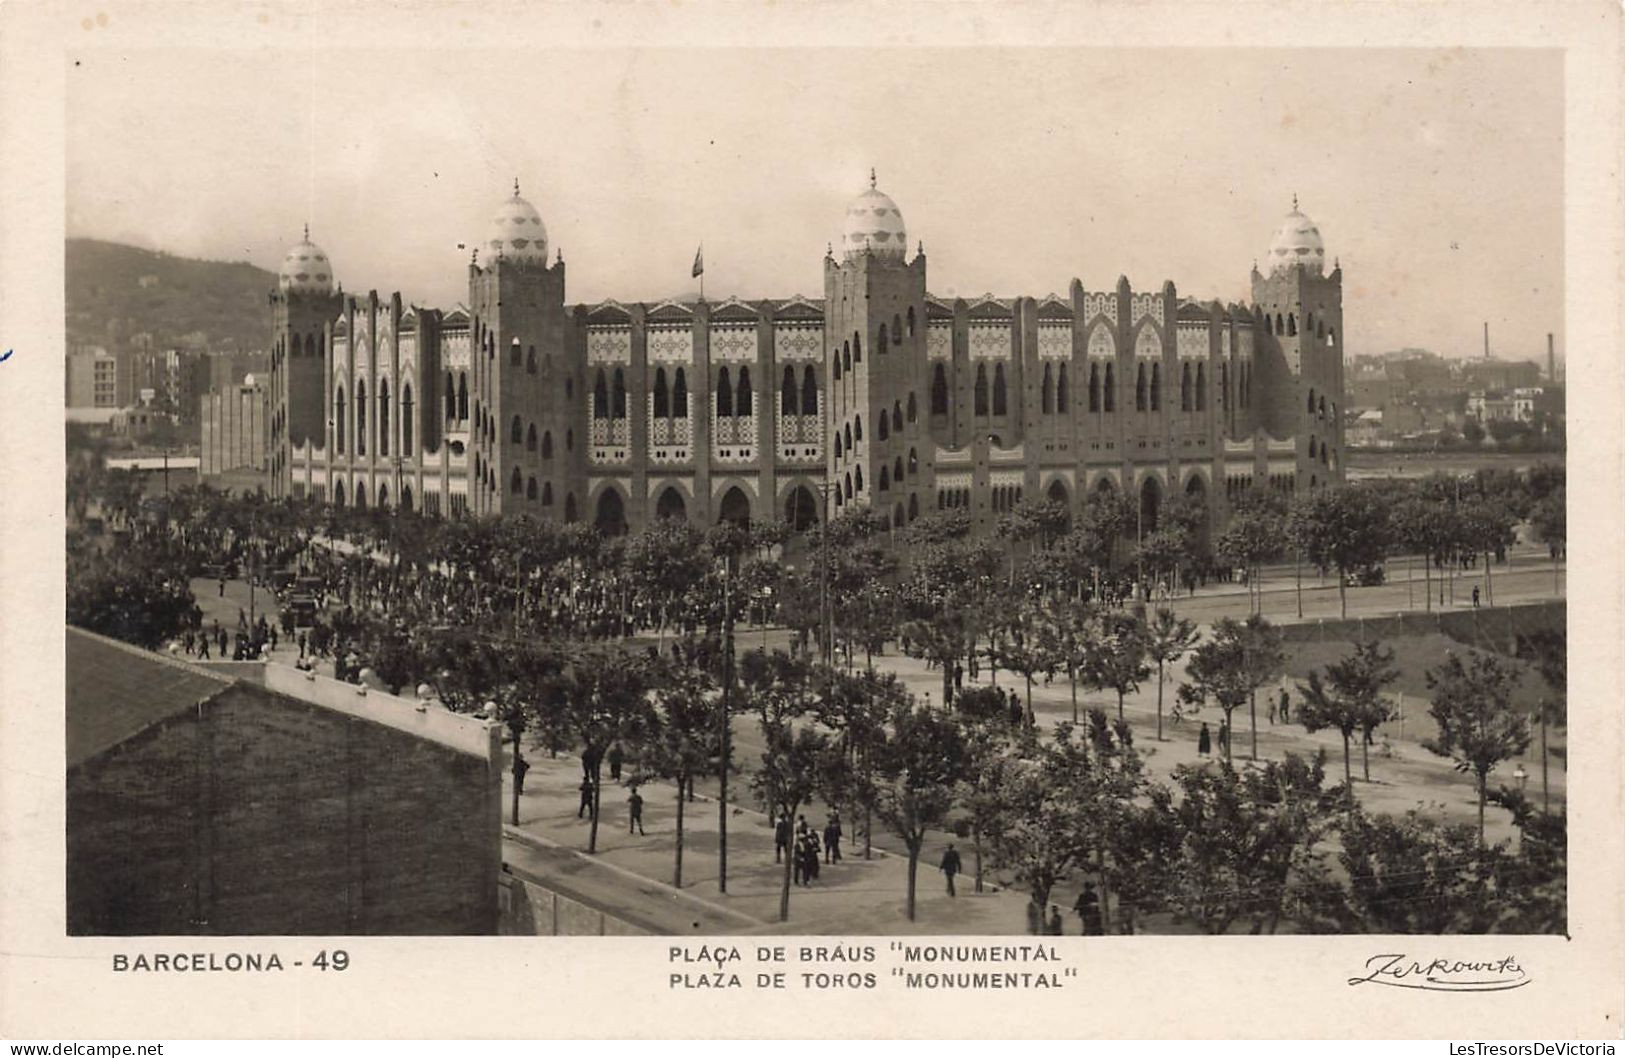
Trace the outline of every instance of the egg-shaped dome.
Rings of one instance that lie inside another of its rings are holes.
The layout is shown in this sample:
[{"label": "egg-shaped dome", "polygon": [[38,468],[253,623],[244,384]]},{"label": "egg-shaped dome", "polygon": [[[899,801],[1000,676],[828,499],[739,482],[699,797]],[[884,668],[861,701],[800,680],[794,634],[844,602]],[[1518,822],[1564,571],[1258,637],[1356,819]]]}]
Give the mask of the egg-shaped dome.
[{"label": "egg-shaped dome", "polygon": [[871,170],[870,186],[847,206],[842,243],[845,256],[849,258],[868,252],[878,256],[901,260],[906,252],[906,232],[903,218],[895,202],[875,187],[875,176]]},{"label": "egg-shaped dome", "polygon": [[1311,219],[1300,211],[1294,196],[1293,209],[1284,219],[1274,235],[1267,257],[1268,269],[1271,274],[1282,272],[1296,264],[1301,264],[1313,275],[1320,275],[1324,272],[1325,258],[1324,243],[1317,227]]},{"label": "egg-shaped dome", "polygon": [[279,269],[279,287],[285,292],[308,294],[330,294],[334,287],[333,270],[325,252],[309,240],[308,225],[303,241],[288,251]]},{"label": "egg-shaped dome", "polygon": [[548,251],[548,239],[545,227],[537,210],[520,195],[516,180],[513,195],[504,201],[490,221],[486,238],[482,245],[489,259],[500,258],[510,261],[545,263]]}]

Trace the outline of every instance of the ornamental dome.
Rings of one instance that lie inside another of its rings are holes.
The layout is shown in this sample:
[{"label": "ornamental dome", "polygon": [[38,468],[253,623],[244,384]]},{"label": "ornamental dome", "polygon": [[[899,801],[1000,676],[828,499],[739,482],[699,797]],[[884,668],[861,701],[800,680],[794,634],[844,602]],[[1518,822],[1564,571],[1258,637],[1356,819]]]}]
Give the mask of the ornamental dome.
[{"label": "ornamental dome", "polygon": [[1269,274],[1284,273],[1292,264],[1302,264],[1310,274],[1318,276],[1323,274],[1325,262],[1324,244],[1318,229],[1312,220],[1299,211],[1295,195],[1292,210],[1284,219],[1274,235],[1267,257]]},{"label": "ornamental dome", "polygon": [[843,252],[848,259],[867,252],[890,259],[902,260],[906,252],[906,233],[903,218],[896,204],[890,197],[875,188],[875,174],[871,170],[870,187],[850,202],[846,211],[843,238]]},{"label": "ornamental dome", "polygon": [[279,288],[285,292],[292,293],[326,295],[332,293],[334,287],[333,270],[325,252],[310,241],[307,224],[303,241],[288,251],[279,269]]},{"label": "ornamental dome", "polygon": [[516,179],[513,195],[503,203],[492,218],[482,247],[490,258],[501,258],[511,261],[532,262],[545,264],[548,250],[547,232],[538,212],[529,202],[520,196],[518,183]]}]

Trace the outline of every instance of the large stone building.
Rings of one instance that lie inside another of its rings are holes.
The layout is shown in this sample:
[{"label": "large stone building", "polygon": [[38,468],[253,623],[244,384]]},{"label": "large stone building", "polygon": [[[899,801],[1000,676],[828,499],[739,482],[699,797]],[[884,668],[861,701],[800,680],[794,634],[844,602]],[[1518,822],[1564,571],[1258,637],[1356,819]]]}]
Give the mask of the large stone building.
[{"label": "large stone building", "polygon": [[840,244],[825,255],[823,297],[569,306],[562,254],[551,260],[544,221],[514,187],[468,268],[468,306],[438,312],[391,297],[340,295],[327,256],[307,239],[288,253],[273,294],[271,474],[275,493],[336,504],[402,506],[437,514],[530,515],[622,531],[668,515],[697,521],[782,517],[798,528],[853,504],[876,508],[898,525],[936,508],[965,507],[982,528],[1023,498],[1050,497],[1078,510],[1092,489],[1123,489],[1140,500],[1144,528],[1172,492],[1199,494],[1220,518],[1230,496],[1257,483],[1292,492],[1342,479],[1343,329],[1340,267],[1328,272],[1321,234],[1295,204],[1275,234],[1247,305],[1183,298],[1172,281],[1141,291],[1122,278],[1112,290],[1087,290],[1075,279],[1062,295],[943,299],[929,293],[923,245],[910,252],[901,211],[872,181],[847,207]]}]

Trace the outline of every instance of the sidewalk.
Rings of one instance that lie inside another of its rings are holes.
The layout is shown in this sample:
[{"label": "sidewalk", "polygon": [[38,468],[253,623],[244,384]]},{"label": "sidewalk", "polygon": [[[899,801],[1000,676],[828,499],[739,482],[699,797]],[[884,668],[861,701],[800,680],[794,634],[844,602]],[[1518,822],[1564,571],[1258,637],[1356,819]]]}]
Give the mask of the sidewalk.
[{"label": "sidewalk", "polygon": [[[585,856],[590,821],[576,816],[581,769],[577,757],[552,759],[531,749],[518,830],[531,840],[563,846],[543,853],[533,871],[548,882],[575,886],[595,905],[662,927],[660,932],[701,933],[705,919],[683,919],[690,908],[706,912],[721,932],[841,934],[1024,934],[1026,895],[1011,891],[974,892],[973,874],[958,878],[959,897],[949,899],[936,865],[951,835],[928,836],[918,875],[916,922],[906,919],[906,856],[880,854],[866,862],[851,842],[852,821],[843,821],[849,837],[843,843],[844,862],[824,865],[811,887],[791,886],[789,923],[777,921],[783,867],[774,861],[772,828],[763,814],[733,803],[728,820],[728,893],[718,893],[717,802],[701,797],[685,807],[684,887],[680,894],[670,886],[674,862],[675,786],[662,782],[643,785],[645,836],[627,833],[627,789],[604,779],[597,856]],[[806,812],[809,823],[822,827],[827,816],[822,810]],[[970,848],[958,841],[968,872],[974,867]]]}]

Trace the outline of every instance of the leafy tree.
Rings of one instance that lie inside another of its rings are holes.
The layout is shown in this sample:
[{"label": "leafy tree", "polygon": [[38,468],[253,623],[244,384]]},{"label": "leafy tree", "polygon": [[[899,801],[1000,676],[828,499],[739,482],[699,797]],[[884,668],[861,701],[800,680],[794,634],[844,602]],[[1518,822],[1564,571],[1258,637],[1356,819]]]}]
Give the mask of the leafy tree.
[{"label": "leafy tree", "polygon": [[1348,905],[1354,919],[1348,924],[1351,929],[1371,933],[1430,934],[1489,932],[1497,917],[1498,895],[1494,879],[1505,871],[1507,856],[1504,845],[1484,847],[1470,824],[1449,824],[1425,817],[1413,810],[1400,817],[1355,815],[1343,832],[1339,860],[1348,877]]},{"label": "leafy tree", "polygon": [[1288,517],[1288,535],[1300,553],[1320,568],[1336,568],[1338,575],[1341,616],[1347,617],[1347,581],[1350,573],[1382,561],[1391,542],[1392,528],[1388,508],[1376,489],[1356,484],[1339,487],[1312,490],[1298,498]]},{"label": "leafy tree", "polygon": [[[986,760],[982,779],[991,794],[983,799],[985,814],[982,829],[994,865],[1010,872],[1040,907],[1047,905],[1052,889],[1085,864],[1092,848],[1089,842],[1091,800],[1082,788],[1087,782],[1075,754],[1061,751],[1054,745],[1029,738],[1019,754]],[[1061,724],[1056,731],[1067,730],[1068,748],[1074,747],[1069,724]]]},{"label": "leafy tree", "polygon": [[688,650],[681,659],[664,662],[654,695],[658,717],[645,761],[640,764],[640,772],[673,779],[676,784],[675,851],[673,887],[682,888],[685,841],[685,803],[692,794],[695,778],[716,764],[721,756],[717,717],[722,703],[713,696],[717,683],[706,666],[687,660],[696,653]]},{"label": "leafy tree", "polygon": [[66,617],[69,624],[153,650],[201,621],[184,565],[145,546],[121,548],[97,555],[88,546],[71,549],[68,556]]},{"label": "leafy tree", "polygon": [[1496,557],[1505,553],[1505,548],[1514,542],[1513,516],[1507,508],[1498,504],[1483,500],[1463,506],[1460,510],[1461,527],[1460,534],[1464,549],[1476,550],[1482,555],[1485,572],[1487,603],[1494,606],[1492,570]]},{"label": "leafy tree", "polygon": [[[1351,777],[1350,740],[1355,731],[1375,726],[1389,719],[1391,711],[1381,696],[1382,688],[1399,675],[1391,666],[1395,654],[1375,641],[1355,643],[1353,652],[1340,661],[1327,665],[1324,679],[1319,670],[1311,671],[1308,685],[1299,685],[1300,703],[1296,711],[1298,720],[1310,733],[1327,728],[1336,729],[1342,736],[1348,809],[1352,816],[1356,809]],[[1365,778],[1369,781],[1368,763]]]},{"label": "leafy tree", "polygon": [[997,633],[992,654],[1003,667],[1019,674],[1024,678],[1026,714],[1030,724],[1034,719],[1031,695],[1035,676],[1052,673],[1060,662],[1052,646],[1052,639],[1041,602],[1025,596],[1013,603],[996,625]]},{"label": "leafy tree", "polygon": [[1335,822],[1336,798],[1323,789],[1324,770],[1321,756],[1308,761],[1290,753],[1282,760],[1265,762],[1261,768],[1239,772],[1226,762],[1215,768],[1179,766],[1173,777],[1181,797],[1167,806],[1182,837],[1178,858],[1169,865],[1168,906],[1212,935],[1225,934],[1238,920],[1251,918],[1250,933],[1274,933],[1281,919],[1305,903],[1318,907],[1317,901],[1301,901],[1302,894],[1322,891],[1326,882],[1319,846]]},{"label": "leafy tree", "polygon": [[649,697],[659,675],[642,651],[636,651],[623,644],[594,642],[570,645],[564,653],[558,679],[553,684],[554,701],[593,768],[593,798],[588,853],[595,853],[602,793],[601,762],[610,747],[618,743],[640,749],[649,740],[656,719]]},{"label": "leafy tree", "polygon": [[1251,759],[1257,760],[1257,691],[1279,677],[1286,658],[1281,630],[1259,614],[1252,614],[1237,626],[1242,637],[1245,674],[1250,687],[1248,695],[1250,718]]},{"label": "leafy tree", "polygon": [[1163,701],[1165,670],[1167,664],[1179,660],[1200,639],[1194,622],[1180,618],[1170,609],[1159,608],[1147,626],[1145,640],[1146,656],[1157,665],[1157,741],[1163,741]]},{"label": "leafy tree", "polygon": [[1542,700],[1538,714],[1540,728],[1542,783],[1542,811],[1550,812],[1548,731],[1548,724],[1566,725],[1566,667],[1567,655],[1566,628],[1538,630],[1530,633],[1519,633],[1516,638],[1516,655],[1533,665],[1540,674],[1550,694]]},{"label": "leafy tree", "polygon": [[1480,844],[1484,843],[1484,811],[1488,790],[1488,777],[1497,765],[1524,752],[1530,740],[1527,719],[1514,709],[1510,699],[1519,673],[1515,664],[1492,654],[1472,651],[1465,662],[1460,655],[1451,654],[1445,662],[1427,672],[1427,684],[1434,696],[1429,711],[1438,728],[1437,738],[1424,742],[1425,748],[1438,755],[1452,758],[1458,771],[1470,772],[1475,776],[1478,796],[1478,827]]},{"label": "leafy tree", "polygon": [[1142,681],[1149,677],[1151,670],[1147,662],[1146,626],[1143,617],[1112,614],[1102,616],[1102,637],[1094,654],[1090,676],[1091,683],[1103,689],[1111,689],[1117,694],[1118,719],[1124,719],[1124,700],[1127,693],[1137,691]]},{"label": "leafy tree", "polygon": [[1077,691],[1080,674],[1087,680],[1092,669],[1100,619],[1094,604],[1086,600],[1067,595],[1052,595],[1044,601],[1044,626],[1047,650],[1057,669],[1066,671],[1070,691],[1073,723],[1080,721]]},{"label": "leafy tree", "polygon": [[1566,551],[1566,508],[1565,489],[1560,483],[1553,491],[1536,502],[1530,514],[1530,522],[1537,538],[1546,544],[1553,564],[1554,590],[1559,586],[1559,564]]},{"label": "leafy tree", "polygon": [[956,790],[968,764],[967,747],[961,729],[949,713],[916,707],[910,702],[897,703],[889,716],[885,741],[876,747],[874,780],[868,791],[875,815],[903,840],[908,851],[907,912],[910,922],[915,919],[918,860],[928,831],[942,827],[955,803]]},{"label": "leafy tree", "polygon": [[874,782],[876,763],[886,744],[885,720],[894,711],[909,701],[908,691],[895,675],[868,670],[855,674],[827,672],[823,681],[828,690],[813,706],[818,721],[837,735],[842,750],[852,764],[851,796],[864,810],[864,859],[870,859],[872,854],[872,820],[873,798],[869,793]]},{"label": "leafy tree", "polygon": [[1223,618],[1215,624],[1208,640],[1194,648],[1186,667],[1186,682],[1178,692],[1179,699],[1198,710],[1210,698],[1224,714],[1223,730],[1227,735],[1220,741],[1225,761],[1230,761],[1233,736],[1233,711],[1247,703],[1254,689],[1246,650],[1245,631],[1233,618]]},{"label": "leafy tree", "polygon": [[1248,593],[1255,613],[1262,609],[1262,566],[1279,558],[1283,549],[1284,515],[1261,506],[1255,506],[1238,511],[1216,542],[1217,554],[1226,562],[1243,569],[1248,581]]}]

